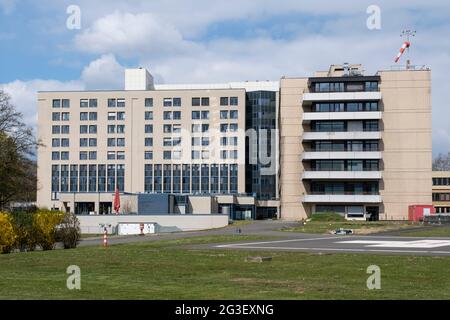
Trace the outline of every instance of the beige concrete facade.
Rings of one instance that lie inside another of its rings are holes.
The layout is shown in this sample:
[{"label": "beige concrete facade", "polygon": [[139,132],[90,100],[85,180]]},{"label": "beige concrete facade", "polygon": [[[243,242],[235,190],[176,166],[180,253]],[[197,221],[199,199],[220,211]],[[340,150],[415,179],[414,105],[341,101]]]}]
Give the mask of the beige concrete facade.
[{"label": "beige concrete facade", "polygon": [[432,171],[433,183],[432,189],[433,195],[433,204],[436,209],[436,213],[450,213],[450,171]]},{"label": "beige concrete facade", "polygon": [[[237,193],[245,193],[245,89],[195,89],[193,90],[163,90],[117,91],[55,92],[38,92],[38,137],[43,145],[38,150],[38,187],[37,202],[39,206],[63,209],[58,195],[52,194],[52,165],[69,165],[124,165],[125,171],[123,192],[132,193],[144,192],[145,164],[162,165],[172,165],[193,164],[204,165],[238,165]],[[125,147],[108,147],[108,138],[125,138]],[[95,138],[97,142],[95,147],[80,147],[80,138]],[[53,108],[53,100],[66,99],[70,101],[70,108]],[[52,126],[63,126],[68,125],[71,131],[67,134],[52,134]],[[220,112],[233,110],[238,112],[238,119],[221,119]],[[209,106],[192,106],[192,98],[209,98]],[[192,111],[209,112],[209,119],[192,120]],[[209,138],[209,146],[192,146],[192,138]],[[69,147],[52,147],[52,139],[63,139],[69,139]],[[52,152],[69,152],[69,160],[52,160]],[[124,99],[125,107],[108,107],[108,99]],[[108,125],[125,125],[124,133],[108,133]],[[176,112],[181,111],[181,119],[164,120],[164,112]],[[81,107],[80,101],[84,99],[97,99],[97,107]],[[80,160],[80,151],[96,152],[96,159]],[[237,105],[220,106],[222,97],[238,99]],[[164,106],[164,99],[180,98],[181,106]],[[80,134],[81,125],[96,126],[96,133]],[[181,138],[181,146],[164,146],[164,139],[174,139]],[[237,138],[237,144],[222,146],[220,137]],[[108,160],[108,152],[119,152],[126,158],[122,160]],[[220,132],[221,124],[238,126],[236,131],[224,133]],[[119,112],[125,112],[124,120],[108,120],[109,114]],[[69,113],[68,121],[53,120],[53,113]],[[193,125],[209,125],[208,133],[193,132]],[[95,113],[97,120],[80,120],[82,112]],[[86,201],[99,196],[96,192],[92,195],[87,192],[76,195]],[[201,158],[203,151],[210,156],[204,159],[192,159],[193,150],[199,151]],[[112,199],[113,190],[106,190],[100,197]],[[163,130],[166,125],[171,125],[173,132],[176,125],[176,133],[168,133]],[[145,147],[145,138],[153,138],[153,146]],[[164,151],[172,151],[172,159],[164,159]],[[153,99],[152,107],[146,107],[144,101],[149,98]],[[145,133],[145,125],[153,125],[152,133]],[[153,159],[145,159],[145,151],[153,152]],[[145,119],[145,112],[153,112],[151,121]],[[175,160],[173,156],[175,151],[181,151],[181,158]],[[227,151],[227,159],[221,159],[221,151]],[[237,152],[237,159],[230,159],[231,152]],[[73,210],[74,204],[69,202],[66,206]],[[228,171],[228,181],[230,184],[230,172]],[[99,202],[96,200],[96,211]],[[231,190],[224,190],[228,194]]]}]

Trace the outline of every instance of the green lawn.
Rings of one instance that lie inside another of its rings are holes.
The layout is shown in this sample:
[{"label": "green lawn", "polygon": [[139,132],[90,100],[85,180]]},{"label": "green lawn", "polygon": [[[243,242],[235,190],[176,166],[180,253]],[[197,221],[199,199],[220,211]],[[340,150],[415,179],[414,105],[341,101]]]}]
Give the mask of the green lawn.
[{"label": "green lawn", "polygon": [[[157,241],[111,246],[105,249],[99,246],[65,250],[0,255],[0,299],[414,299],[450,299],[450,278],[446,272],[450,265],[450,258],[440,257],[401,256],[354,254],[314,254],[294,252],[257,252],[233,250],[203,250],[191,249],[179,245],[232,241],[264,239],[256,236],[235,235],[231,236],[199,237],[172,241]],[[82,286],[81,291],[69,291],[66,287],[66,268],[70,265],[77,265],[81,268]],[[366,268],[373,263],[381,268],[381,290],[367,290],[366,285]],[[273,261],[261,263],[244,262],[248,255],[269,255],[273,257]]]}]

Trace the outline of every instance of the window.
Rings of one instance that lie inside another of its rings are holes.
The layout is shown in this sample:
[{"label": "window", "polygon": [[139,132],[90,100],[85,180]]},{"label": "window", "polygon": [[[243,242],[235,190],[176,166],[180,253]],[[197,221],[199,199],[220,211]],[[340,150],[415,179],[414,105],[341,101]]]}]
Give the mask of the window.
[{"label": "window", "polygon": [[201,115],[200,111],[192,111],[192,119],[195,120],[200,119]]},{"label": "window", "polygon": [[125,138],[117,138],[117,147],[125,147]]},{"label": "window", "polygon": [[210,105],[210,101],[209,97],[205,97],[201,98],[201,105],[204,106],[208,106]]},{"label": "window", "polygon": [[209,159],[209,156],[210,154],[208,150],[202,150],[202,159]]},{"label": "window", "polygon": [[121,98],[123,99],[117,99],[117,107],[125,107],[125,99]]},{"label": "window", "polygon": [[221,110],[220,113],[220,119],[228,119],[228,111],[224,110]]},{"label": "window", "polygon": [[209,146],[209,137],[203,137],[202,140],[202,146]]},{"label": "window", "polygon": [[233,123],[229,125],[229,128],[230,132],[236,132],[238,129],[238,124]]},{"label": "window", "polygon": [[145,125],[145,133],[153,133],[153,125]]},{"label": "window", "polygon": [[228,131],[228,124],[220,124],[220,132],[224,133]]},{"label": "window", "polygon": [[163,146],[172,146],[172,139],[170,138],[164,138],[163,141]]},{"label": "window", "polygon": [[220,106],[228,106],[229,104],[229,98],[227,97],[221,97],[220,100]]},{"label": "window", "polygon": [[70,108],[70,100],[68,99],[62,99],[62,108]]},{"label": "window", "polygon": [[200,138],[198,137],[193,137],[192,140],[192,146],[200,146],[201,142]]},{"label": "window", "polygon": [[52,139],[52,147],[60,147],[60,139]]},{"label": "window", "polygon": [[61,152],[61,160],[65,160],[65,161],[69,160],[69,152],[65,151]]},{"label": "window", "polygon": [[152,147],[153,145],[153,138],[145,138],[145,146],[148,147]]},{"label": "window", "polygon": [[153,112],[151,111],[146,111],[145,114],[145,120],[153,120]]},{"label": "window", "polygon": [[52,107],[55,108],[60,108],[61,106],[61,100],[58,100],[56,99],[52,101]]},{"label": "window", "polygon": [[237,146],[238,144],[238,137],[231,137],[227,140],[229,140],[229,145],[233,146]]},{"label": "window", "polygon": [[192,106],[200,106],[201,102],[201,99],[199,98],[192,98]]},{"label": "window", "polygon": [[70,146],[69,141],[70,140],[66,138],[62,138],[64,139],[61,139],[61,147],[66,148],[68,148]]},{"label": "window", "polygon": [[153,107],[153,98],[145,98],[145,107]]},{"label": "window", "polygon": [[97,121],[97,112],[90,112],[89,115],[89,120],[92,121]]},{"label": "window", "polygon": [[200,159],[200,151],[194,150],[193,150],[191,155],[192,157],[192,159]]},{"label": "window", "polygon": [[172,116],[172,112],[170,111],[164,111],[163,115],[163,119],[166,120],[171,120]]},{"label": "window", "polygon": [[116,107],[116,99],[108,99],[108,107]]},{"label": "window", "polygon": [[182,141],[181,137],[177,137],[179,138],[174,138],[173,141],[172,145],[175,146],[180,146]]},{"label": "window", "polygon": [[116,159],[119,160],[125,160],[125,152],[123,151],[118,151],[116,154]]},{"label": "window", "polygon": [[163,158],[164,160],[168,160],[172,159],[172,152],[170,151],[164,151],[163,154]]},{"label": "window", "polygon": [[220,139],[221,143],[220,142],[221,146],[227,146],[227,137],[221,137],[221,141]]},{"label": "window", "polygon": [[86,112],[81,112],[80,115],[80,121],[87,121],[88,119],[88,113]]},{"label": "window", "polygon": [[153,178],[153,165],[151,164],[145,164],[144,175],[144,191],[148,193],[152,192],[153,190],[153,182],[152,184]]},{"label": "window", "polygon": [[60,160],[60,152],[52,152],[52,160]]},{"label": "window", "polygon": [[52,120],[55,121],[59,121],[61,120],[60,115],[62,115],[58,112],[53,112],[52,115]]},{"label": "window", "polygon": [[151,151],[145,151],[144,155],[144,159],[147,160],[152,160],[153,158],[153,152]]},{"label": "window", "polygon": [[125,125],[117,125],[117,133],[120,134],[124,134],[125,132]]},{"label": "window", "polygon": [[181,98],[173,98],[173,106],[176,107],[181,107]]},{"label": "window", "polygon": [[181,133],[181,125],[179,124],[174,124],[172,127],[172,132],[175,133]]},{"label": "window", "polygon": [[203,120],[207,120],[209,119],[209,115],[210,115],[209,111],[202,111],[201,113],[201,117]]},{"label": "window", "polygon": [[181,111],[174,111],[173,114],[173,120],[181,120]]},{"label": "window", "polygon": [[238,97],[230,97],[230,105],[233,106],[237,106],[238,104]]},{"label": "window", "polygon": [[163,101],[163,106],[166,107],[171,107],[172,105],[172,99],[170,98],[164,98]]},{"label": "window", "polygon": [[89,141],[89,147],[97,147],[97,139],[95,138],[90,138]]},{"label": "window", "polygon": [[117,112],[117,120],[121,121],[125,120],[125,112]]},{"label": "window", "polygon": [[88,158],[88,152],[86,151],[80,151],[79,156],[79,160],[87,160]]},{"label": "window", "polygon": [[88,126],[86,125],[80,125],[80,134],[87,134],[88,132]]},{"label": "window", "polygon": [[97,152],[95,151],[90,151],[89,154],[89,159],[92,160],[96,160],[97,158]]},{"label": "window", "polygon": [[114,138],[108,138],[107,141],[107,146],[110,147],[115,147],[116,145],[116,139]]},{"label": "window", "polygon": [[163,132],[166,133],[171,133],[172,131],[172,125],[164,125],[163,128]]},{"label": "window", "polygon": [[52,126],[52,134],[60,134],[61,130],[61,127],[59,126]]},{"label": "window", "polygon": [[230,159],[238,159],[238,151],[236,150],[231,150],[230,153]]},{"label": "window", "polygon": [[65,125],[61,126],[61,133],[64,134],[69,134],[70,132],[70,126],[68,125]]},{"label": "window", "polygon": [[202,124],[202,132],[204,133],[209,132],[209,124]]},{"label": "window", "polygon": [[108,119],[109,121],[113,121],[116,120],[116,113],[114,112],[108,112]]},{"label": "window", "polygon": [[369,82],[365,82],[365,91],[378,91],[378,82],[374,82],[373,81]]},{"label": "window", "polygon": [[96,134],[97,132],[97,125],[90,125],[89,128],[89,133],[92,134]]},{"label": "window", "polygon": [[113,151],[108,151],[107,154],[107,160],[115,160],[116,158],[116,153]]},{"label": "window", "polygon": [[88,108],[89,106],[89,100],[87,99],[81,99],[80,102],[80,108]]},{"label": "window", "polygon": [[98,103],[97,99],[89,99],[89,107],[92,108],[97,108],[98,104]]},{"label": "window", "polygon": [[86,138],[80,138],[80,147],[87,147],[88,145],[88,139]]},{"label": "window", "polygon": [[108,125],[107,128],[108,134],[114,134],[115,132],[116,126],[114,125]]},{"label": "window", "polygon": [[221,150],[221,159],[227,159],[227,151],[225,150]]},{"label": "window", "polygon": [[231,110],[230,113],[230,119],[238,119],[238,111],[236,110]]}]

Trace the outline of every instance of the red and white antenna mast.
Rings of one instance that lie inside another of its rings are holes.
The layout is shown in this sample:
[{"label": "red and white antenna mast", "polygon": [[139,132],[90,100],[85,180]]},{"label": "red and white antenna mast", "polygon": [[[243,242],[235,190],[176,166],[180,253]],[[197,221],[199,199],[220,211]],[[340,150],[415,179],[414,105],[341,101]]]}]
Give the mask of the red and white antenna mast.
[{"label": "red and white antenna mast", "polygon": [[403,54],[406,49],[407,52],[406,70],[411,68],[411,64],[409,51],[411,45],[410,38],[415,36],[416,35],[416,31],[408,30],[403,30],[400,36],[401,37],[407,38],[406,39],[403,44],[399,51],[398,55],[396,56],[395,61],[397,63]]}]

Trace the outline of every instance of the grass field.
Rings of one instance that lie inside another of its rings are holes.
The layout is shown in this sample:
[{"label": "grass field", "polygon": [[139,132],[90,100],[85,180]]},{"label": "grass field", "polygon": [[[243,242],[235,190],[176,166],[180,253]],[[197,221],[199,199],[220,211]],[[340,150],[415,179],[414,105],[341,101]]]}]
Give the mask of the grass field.
[{"label": "grass field", "polygon": [[418,225],[413,225],[407,222],[387,221],[372,221],[368,222],[364,221],[347,221],[342,217],[336,214],[331,213],[315,214],[311,220],[306,222],[305,225],[293,228],[284,228],[283,231],[293,232],[314,233],[322,234],[331,233],[337,229],[341,228],[353,230],[355,234],[368,234],[387,231],[401,230],[407,228],[412,228],[420,226]]},{"label": "grass field", "polygon": [[[446,271],[450,266],[450,258],[441,257],[369,255],[361,254],[315,254],[292,252],[260,252],[221,250],[192,250],[181,245],[263,239],[262,237],[235,235],[229,236],[200,237],[169,241],[156,241],[112,246],[106,249],[99,247],[84,247],[76,249],[0,255],[0,299],[433,299],[450,298],[450,278]],[[66,288],[66,268],[70,265],[78,265],[81,269],[81,291],[71,291]],[[366,285],[366,267],[374,264],[381,268],[381,290],[367,290]],[[269,255],[273,257],[273,261],[261,263],[244,262],[248,255]]]},{"label": "grass field", "polygon": [[430,226],[425,229],[415,230],[411,230],[400,232],[398,234],[399,236],[426,237],[450,237],[450,228],[449,224],[444,226]]}]

